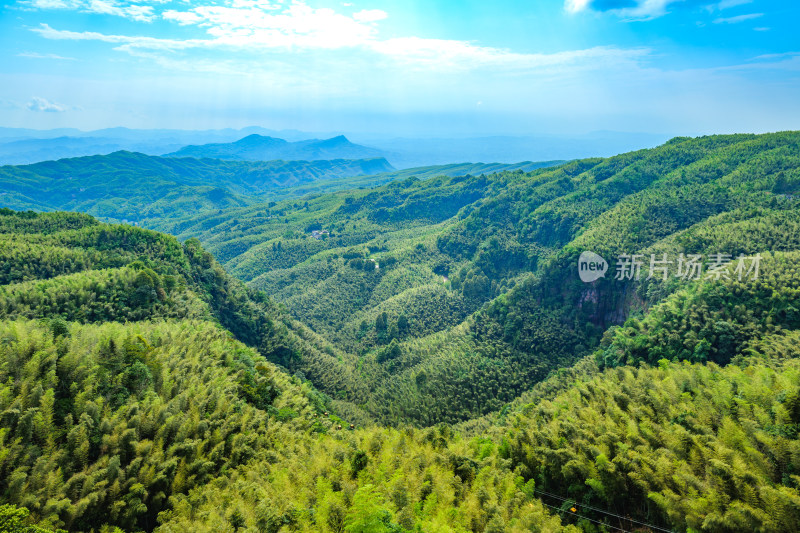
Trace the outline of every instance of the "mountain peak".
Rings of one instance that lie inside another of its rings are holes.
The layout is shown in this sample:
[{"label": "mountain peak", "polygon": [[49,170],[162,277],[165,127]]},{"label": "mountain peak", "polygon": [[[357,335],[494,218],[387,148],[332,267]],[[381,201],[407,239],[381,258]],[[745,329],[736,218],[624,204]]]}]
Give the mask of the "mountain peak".
[{"label": "mountain peak", "polygon": [[255,133],[246,136],[232,143],[218,143],[195,146],[188,146],[167,155],[169,157],[203,157],[236,160],[264,161],[281,159],[287,161],[296,160],[333,160],[338,159],[345,160],[368,159],[385,156],[380,150],[352,143],[346,136],[342,135],[323,140],[313,139],[294,142],[290,142],[283,139],[260,135]]},{"label": "mountain peak", "polygon": [[287,144],[285,140],[268,136],[264,136],[257,134],[251,134],[236,141],[232,144],[238,145],[257,146],[271,146]]},{"label": "mountain peak", "polygon": [[314,146],[318,148],[328,149],[343,148],[358,146],[351,143],[343,134],[338,136],[327,139],[315,141],[312,141],[308,143],[310,146]]}]

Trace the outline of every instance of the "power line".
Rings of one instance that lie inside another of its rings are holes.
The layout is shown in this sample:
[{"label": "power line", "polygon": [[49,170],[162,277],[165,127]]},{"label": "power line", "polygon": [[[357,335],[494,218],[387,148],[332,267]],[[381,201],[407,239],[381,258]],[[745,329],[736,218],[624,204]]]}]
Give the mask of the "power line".
[{"label": "power line", "polygon": [[[572,512],[571,515],[587,520],[594,523],[620,531],[624,533],[631,533],[626,530],[590,518],[576,513],[577,512]],[[560,513],[565,512],[563,509],[541,502],[542,504],[555,510]]]},{"label": "power line", "polygon": [[[578,504],[582,507],[606,514],[612,516],[619,518],[619,519],[645,526],[666,533],[673,533],[673,531],[627,517],[622,516],[599,508],[584,504]],[[534,488],[534,492],[542,494],[563,501],[576,501],[575,499],[569,498],[565,498],[561,496]]]}]

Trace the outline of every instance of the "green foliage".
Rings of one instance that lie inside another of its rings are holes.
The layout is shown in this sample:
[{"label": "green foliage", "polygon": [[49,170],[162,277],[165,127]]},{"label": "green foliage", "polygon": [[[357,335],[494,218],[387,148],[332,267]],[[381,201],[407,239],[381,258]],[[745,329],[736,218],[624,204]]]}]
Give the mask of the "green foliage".
[{"label": "green foliage", "polygon": [[[372,428],[324,435],[309,441],[298,435],[291,445],[271,459],[253,462],[190,492],[173,498],[173,511],[162,513],[158,532],[199,531],[219,531],[229,526],[233,506],[244,520],[245,527],[266,531],[287,530],[322,533],[356,531],[360,532],[447,531],[483,531],[493,522],[508,531],[578,531],[552,515],[540,501],[526,494],[507,464],[494,453],[480,458],[483,448],[478,440],[468,440],[442,429],[406,430]],[[354,463],[360,466],[354,476]]]},{"label": "green foliage", "polygon": [[[39,526],[74,530],[183,531],[528,531],[632,529],[648,524],[678,531],[793,531],[800,522],[800,315],[797,308],[800,213],[794,194],[800,166],[798,133],[678,138],[659,148],[527,172],[401,180],[374,189],[249,205],[175,223],[187,241],[132,227],[105,225],[83,215],[0,212],[0,499],[28,510]],[[634,281],[606,277],[586,285],[575,274],[576,257],[587,249],[610,259],[622,253],[762,255],[759,279],[738,279],[732,265],[721,278],[690,279],[652,277],[648,264]],[[201,243],[220,253],[226,267],[249,284],[229,276]],[[20,525],[25,510],[2,508]],[[207,191],[214,201],[224,201],[224,191]]]},{"label": "green foliage", "polygon": [[35,525],[26,524],[30,512],[24,508],[19,508],[13,505],[5,504],[0,506],[0,533],[67,533],[63,530],[55,530],[49,529]]},{"label": "green foliage", "polygon": [[601,364],[611,366],[644,362],[655,364],[660,360],[686,360],[700,362],[712,361],[718,364],[726,364],[743,353],[751,341],[786,330],[800,329],[800,311],[796,307],[800,285],[798,270],[800,252],[766,254],[760,264],[759,278],[746,277],[740,281],[733,271],[733,264],[729,269],[729,279],[703,280],[675,293],[653,309],[644,320],[630,319],[607,335],[605,345],[595,353]]},{"label": "green foliage", "polygon": [[714,364],[673,364],[655,368],[621,367],[577,382],[556,397],[523,407],[509,423],[509,455],[513,468],[527,479],[535,479],[541,491],[573,498],[578,507],[591,506],[677,530],[740,531],[791,531],[800,518],[797,451],[800,444],[786,397],[791,400],[800,371],[798,360],[790,360],[771,368],[759,363],[745,368],[732,365],[722,369]]},{"label": "green foliage", "polygon": [[148,220],[183,217],[252,204],[251,197],[270,191],[336,177],[358,176],[392,170],[384,159],[320,161],[223,161],[212,159],[166,158],[121,151],[109,155],[72,158],[20,166],[4,166],[0,171],[0,187],[13,195],[6,199],[9,207],[26,208],[33,206],[42,210],[65,210],[84,211],[96,216],[117,221],[127,220],[142,223]]},{"label": "green foliage", "polygon": [[[109,523],[128,530],[152,528],[171,495],[183,493],[268,452],[275,442],[311,428],[315,409],[299,385],[219,328],[208,322],[152,323],[87,325],[69,324],[69,335],[54,339],[46,326],[33,321],[1,322],[0,338],[4,339],[0,355],[0,409],[3,414],[0,469],[0,493],[5,501],[27,507],[41,520],[73,530],[83,530]],[[277,416],[279,412],[292,409],[295,417]]]},{"label": "green foliage", "polygon": [[[308,196],[302,201],[292,200],[225,211],[215,218],[199,217],[178,229],[186,236],[196,236],[221,258],[227,270],[284,304],[296,319],[335,345],[335,359],[324,363],[304,357],[282,357],[281,364],[309,379],[325,393],[366,407],[372,415],[388,422],[426,424],[464,420],[497,410],[559,367],[565,367],[598,348],[604,330],[655,304],[688,284],[677,280],[646,279],[650,270],[645,265],[640,282],[621,282],[609,276],[587,286],[574,274],[578,255],[588,249],[610,259],[621,253],[635,254],[726,253],[734,256],[799,249],[800,221],[792,188],[800,167],[797,132],[776,134],[679,138],[660,147],[603,159],[588,159],[528,172],[508,171],[487,175],[442,176],[420,179],[407,175],[378,188]],[[693,344],[691,358],[724,361],[719,355],[721,330]],[[314,228],[330,231],[327,240],[313,238],[308,232]],[[423,375],[426,386],[418,387],[416,377]],[[399,351],[385,349],[396,339]]]}]

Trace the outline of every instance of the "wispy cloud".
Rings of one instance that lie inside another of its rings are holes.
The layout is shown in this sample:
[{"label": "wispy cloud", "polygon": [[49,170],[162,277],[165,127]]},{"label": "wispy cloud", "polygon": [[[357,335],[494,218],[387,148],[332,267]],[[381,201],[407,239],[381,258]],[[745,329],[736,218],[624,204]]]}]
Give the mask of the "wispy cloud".
[{"label": "wispy cloud", "polygon": [[648,20],[660,17],[669,13],[671,5],[680,6],[689,6],[703,3],[702,8],[709,13],[713,13],[752,3],[754,0],[722,0],[715,2],[703,2],[699,0],[564,0],[564,6],[566,11],[570,13],[578,13],[584,11],[609,12],[626,19],[635,20]]},{"label": "wispy cloud", "polygon": [[163,18],[184,25],[196,25],[205,29],[216,45],[239,46],[253,46],[263,48],[285,48],[334,49],[359,45],[373,38],[377,32],[374,22],[386,17],[386,13],[379,10],[361,11],[349,16],[327,8],[315,9],[301,2],[294,2],[286,8],[276,9],[276,5],[255,6],[250,3],[233,2],[226,6],[206,5],[193,8],[187,11],[169,10],[163,13]]},{"label": "wispy cloud", "polygon": [[575,13],[586,10],[591,6],[592,0],[565,0],[565,8],[568,12]]},{"label": "wispy cloud", "polygon": [[637,20],[644,20],[656,18],[664,15],[668,13],[668,7],[672,4],[681,3],[685,0],[565,0],[564,6],[567,12],[574,13],[590,10],[604,12],[611,12],[622,17]]},{"label": "wispy cloud", "polygon": [[67,110],[65,106],[48,100],[44,98],[34,96],[30,102],[26,106],[28,110],[38,112],[63,112]]},{"label": "wispy cloud", "polygon": [[162,50],[176,50],[202,46],[209,41],[199,39],[181,40],[165,39],[143,36],[130,36],[107,34],[89,31],[77,32],[66,30],[57,30],[43,23],[39,27],[31,30],[47,39],[62,40],[97,41],[112,43],[118,43],[122,45],[119,49],[128,50],[135,48]]},{"label": "wispy cloud", "polygon": [[487,68],[522,71],[537,71],[558,68],[566,68],[587,67],[595,69],[601,69],[613,64],[633,62],[651,53],[648,49],[623,49],[612,47],[596,47],[588,49],[565,51],[547,54],[519,53],[497,48],[477,46],[467,42],[461,41],[409,37],[407,38],[395,38],[371,43],[371,48],[380,53],[408,64],[420,67],[445,68],[460,70],[467,69],[471,70]]},{"label": "wispy cloud", "polygon": [[789,59],[800,57],[800,51],[790,51],[788,52],[776,53],[768,54],[764,54],[757,56],[752,59],[755,61],[769,61]]},{"label": "wispy cloud", "polygon": [[763,16],[763,13],[751,13],[730,17],[722,18],[718,18],[713,21],[713,23],[718,24],[735,24],[759,18]]},{"label": "wispy cloud", "polygon": [[791,51],[787,52],[764,54],[749,58],[744,62],[732,65],[717,67],[713,70],[717,72],[740,71],[763,71],[768,70],[776,72],[780,71],[793,73],[800,72],[800,51]]},{"label": "wispy cloud", "polygon": [[[412,68],[457,71],[484,69],[530,71],[563,68],[603,68],[609,65],[638,61],[649,54],[649,50],[602,47],[545,54],[519,53],[506,49],[482,46],[472,42],[459,40],[424,38],[413,36],[381,39],[379,23],[389,15],[380,9],[359,10],[350,14],[327,8],[313,8],[299,0],[284,5],[274,2],[254,0],[230,0],[224,5],[200,5],[183,10],[168,9],[159,15],[164,19],[185,26],[192,26],[203,32],[200,37],[177,39],[111,34],[89,31],[78,32],[56,29],[44,23],[32,30],[47,39],[97,41],[115,44],[115,49],[140,57],[145,55],[162,63],[175,61],[175,57],[157,57],[159,53],[221,50],[238,52],[237,62],[253,56],[253,69],[263,68],[263,53],[286,52],[296,55],[311,51],[332,52],[345,49],[353,61],[377,56]],[[334,61],[333,56],[322,54],[318,58]],[[197,54],[191,54],[193,62],[200,60]],[[270,61],[281,61],[272,53]],[[185,68],[193,68],[187,60]]]},{"label": "wispy cloud", "polygon": [[[116,16],[142,22],[151,22],[156,16],[153,6],[147,5],[147,0],[136,2],[131,2],[116,0],[28,0],[18,3],[25,9],[51,9],[76,10],[81,12]],[[163,3],[159,0],[154,0],[154,3]]]},{"label": "wispy cloud", "polygon": [[754,0],[721,0],[721,1],[714,3],[706,5],[705,8],[708,12],[720,11],[743,5],[751,4]]},{"label": "wispy cloud", "polygon": [[77,58],[61,56],[56,54],[49,53],[45,54],[34,52],[22,52],[16,55],[19,57],[22,57],[40,59],[66,60],[74,61]]}]

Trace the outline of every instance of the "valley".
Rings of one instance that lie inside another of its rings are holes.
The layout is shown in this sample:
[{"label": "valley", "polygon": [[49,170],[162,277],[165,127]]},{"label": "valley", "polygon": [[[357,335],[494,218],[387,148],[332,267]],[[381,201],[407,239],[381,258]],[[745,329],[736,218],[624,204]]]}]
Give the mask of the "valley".
[{"label": "valley", "polygon": [[14,0],[0,4],[0,436],[0,533],[797,533],[800,529],[800,98],[800,2],[749,0],[334,1],[330,0]]},{"label": "valley", "polygon": [[[622,529],[789,531],[800,519],[797,361],[800,156],[800,133],[676,138],[661,146],[615,156],[529,166],[456,165],[365,175],[364,161],[331,161],[324,179],[313,179],[317,164],[157,158],[128,152],[0,169],[1,180],[14,192],[0,213],[0,462],[1,520],[31,520],[43,531],[273,531],[592,530],[598,522]],[[715,276],[686,277],[671,263],[663,272],[645,260],[639,277],[617,275],[624,255],[648,257],[699,254],[703,273],[711,272],[713,253],[732,258]],[[610,261],[607,275],[587,284],[578,277],[578,257],[586,250]],[[737,274],[734,257],[759,258],[759,276]],[[92,214],[114,220],[127,212],[152,229],[99,221]],[[160,191],[181,189],[158,200],[161,210],[142,207]],[[212,186],[224,191],[213,200],[197,201]],[[299,173],[281,182],[286,167]]]}]

